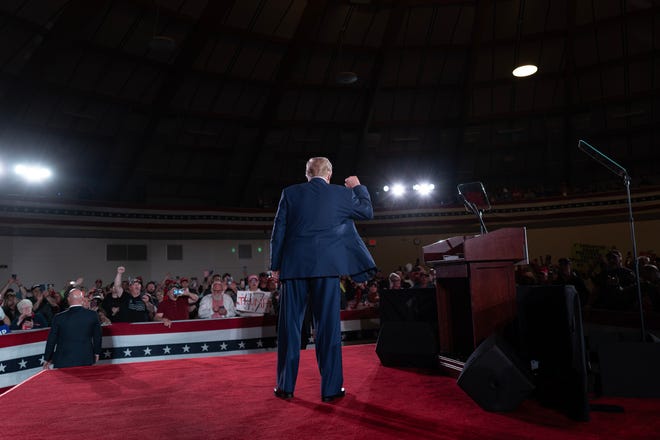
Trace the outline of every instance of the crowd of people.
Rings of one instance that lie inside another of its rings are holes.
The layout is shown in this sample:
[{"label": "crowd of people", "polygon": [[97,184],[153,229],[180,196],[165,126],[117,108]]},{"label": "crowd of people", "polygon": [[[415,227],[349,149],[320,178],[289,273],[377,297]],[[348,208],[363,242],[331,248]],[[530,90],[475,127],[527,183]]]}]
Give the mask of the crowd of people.
[{"label": "crowd of people", "polygon": [[[75,289],[80,289],[84,294],[83,306],[98,313],[101,325],[109,325],[115,322],[138,322],[159,321],[169,327],[172,321],[191,319],[226,318],[255,314],[250,311],[241,311],[239,306],[240,292],[263,293],[267,304],[261,309],[264,314],[277,315],[280,286],[280,281],[269,272],[263,272],[235,280],[230,273],[216,274],[205,271],[200,278],[168,275],[161,281],[144,281],[141,277],[125,278],[126,268],[119,266],[114,279],[110,284],[104,284],[102,279],[97,279],[92,286],[86,287],[82,278],[68,282],[61,288],[56,288],[54,284],[42,284],[24,285],[19,278],[10,278],[0,292],[2,320],[9,330],[25,330],[49,327],[55,315],[68,308],[68,294]],[[367,283],[355,283],[347,277],[341,279],[342,299],[342,309],[359,309],[379,306],[379,291],[384,284],[375,279]]]},{"label": "crowd of people", "polygon": [[575,264],[568,258],[559,258],[555,264],[550,255],[531,261],[529,265],[517,266],[516,281],[518,285],[573,285],[578,293],[583,309],[601,309],[623,311],[639,311],[638,282],[635,265],[635,261],[639,266],[639,286],[642,296],[642,306],[645,311],[660,312],[660,272],[654,255],[639,256],[636,260],[628,253],[625,258],[618,249],[610,249],[606,254],[584,265],[584,271],[575,270]]},{"label": "crowd of people", "polygon": [[[82,278],[69,282],[57,290],[53,284],[37,284],[26,286],[17,278],[10,278],[0,292],[0,318],[6,330],[25,330],[50,327],[55,314],[68,308],[67,295],[73,289],[81,289],[85,295],[83,306],[98,313],[101,325],[109,325],[115,322],[138,322],[159,321],[169,327],[172,321],[190,319],[225,318],[254,314],[240,309],[238,303],[240,291],[265,293],[267,303],[262,313],[277,315],[280,281],[269,272],[263,272],[235,280],[230,273],[218,274],[204,272],[200,278],[168,275],[161,281],[144,281],[141,277],[125,278],[125,267],[118,267],[113,281],[107,284],[98,278],[91,287],[86,287]],[[577,271],[569,258],[559,258],[555,264],[551,256],[535,259],[528,264],[516,267],[516,283],[521,285],[569,284],[575,286],[584,309],[638,310],[637,280],[633,259],[628,255],[625,259],[619,250],[613,249],[582,273]],[[408,264],[388,274],[379,271],[370,281],[358,283],[347,277],[340,278],[341,308],[345,310],[356,310],[379,307],[381,291],[411,288],[434,288],[436,272],[419,264]],[[654,256],[638,257],[641,289],[644,310],[660,312],[660,273]]]}]

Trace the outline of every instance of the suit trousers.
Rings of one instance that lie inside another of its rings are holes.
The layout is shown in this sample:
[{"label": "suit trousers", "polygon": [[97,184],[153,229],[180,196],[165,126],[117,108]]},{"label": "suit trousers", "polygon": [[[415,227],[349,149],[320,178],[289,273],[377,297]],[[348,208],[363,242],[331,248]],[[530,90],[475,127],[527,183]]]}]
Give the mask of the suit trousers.
[{"label": "suit trousers", "polygon": [[315,341],[317,362],[321,378],[321,396],[330,396],[338,394],[343,384],[340,307],[340,299],[341,295],[339,277],[322,277],[318,278],[310,278],[283,280],[283,289],[280,296],[280,304],[278,328],[277,388],[289,392],[294,392],[298,371],[300,355],[301,329],[308,301],[310,302],[316,333]]}]

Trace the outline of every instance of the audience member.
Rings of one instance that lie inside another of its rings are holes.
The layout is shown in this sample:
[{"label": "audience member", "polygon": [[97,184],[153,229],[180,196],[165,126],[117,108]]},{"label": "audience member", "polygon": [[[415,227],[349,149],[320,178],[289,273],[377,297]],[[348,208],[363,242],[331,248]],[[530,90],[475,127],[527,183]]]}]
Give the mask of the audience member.
[{"label": "audience member", "polygon": [[171,327],[172,321],[179,320],[185,320],[189,319],[189,304],[195,304],[198,300],[198,295],[189,291],[180,284],[174,282],[166,284],[165,288],[167,292],[159,306],[157,311],[154,316],[154,320],[163,322],[166,327]]},{"label": "audience member", "polygon": [[12,322],[10,328],[13,330],[26,330],[44,328],[49,327],[46,320],[41,313],[35,313],[33,310],[33,303],[28,299],[24,299],[17,303],[18,315]]},{"label": "audience member", "polygon": [[265,292],[267,288],[267,284],[268,280],[269,277],[267,272],[260,272],[258,278],[258,289]]},{"label": "audience member", "polygon": [[149,295],[141,293],[142,283],[139,277],[131,280],[128,285],[128,291],[124,290],[121,278],[126,269],[121,265],[117,270],[112,297],[121,299],[118,313],[119,321],[124,322],[144,322],[151,321],[155,312],[155,307],[151,301]]},{"label": "audience member", "polygon": [[[25,289],[20,281],[12,276],[5,285],[0,292],[0,296],[4,295],[7,291],[13,291],[19,300],[25,297],[24,293]],[[17,292],[10,288],[13,284],[18,288],[18,292]]]},{"label": "audience member", "polygon": [[660,271],[657,266],[649,263],[648,263],[641,267],[640,268],[640,285],[642,293],[644,310],[660,312]]},{"label": "audience member", "polygon": [[17,300],[15,292],[11,289],[8,289],[4,294],[2,307],[5,314],[8,318],[10,322],[14,321],[19,315],[17,308]]},{"label": "audience member", "polygon": [[618,250],[612,249],[606,255],[606,267],[598,274],[594,280],[595,287],[593,308],[601,308],[615,310],[626,310],[631,309],[634,303],[636,295],[636,278],[634,273],[629,269],[623,266],[622,255]]},{"label": "audience member", "polygon": [[378,282],[374,280],[368,283],[367,288],[366,294],[363,295],[364,300],[363,303],[365,307],[371,307],[371,308],[379,306],[380,295]]},{"label": "audience member", "polygon": [[389,278],[389,289],[393,290],[397,290],[402,289],[402,280],[400,275],[394,272],[389,275],[388,280]]},{"label": "audience member", "polygon": [[248,279],[247,290],[252,292],[259,291],[259,278],[256,274],[252,274],[248,276]]},{"label": "audience member", "polygon": [[200,302],[198,316],[203,319],[212,318],[226,318],[236,316],[235,306],[230,296],[226,292],[226,283],[221,279],[213,282],[211,287],[212,293],[209,295],[203,297]]},{"label": "audience member", "polygon": [[559,267],[556,276],[552,281],[552,284],[567,285],[573,285],[578,293],[582,307],[588,304],[590,296],[590,293],[583,280],[572,268],[572,263],[570,259],[566,258],[559,258],[558,263]]},{"label": "audience member", "polygon": [[33,303],[33,311],[36,313],[40,313],[45,319],[48,327],[52,321],[54,315],[53,310],[50,304],[46,299],[40,285],[33,285],[31,289],[32,293],[32,297],[30,298]]}]

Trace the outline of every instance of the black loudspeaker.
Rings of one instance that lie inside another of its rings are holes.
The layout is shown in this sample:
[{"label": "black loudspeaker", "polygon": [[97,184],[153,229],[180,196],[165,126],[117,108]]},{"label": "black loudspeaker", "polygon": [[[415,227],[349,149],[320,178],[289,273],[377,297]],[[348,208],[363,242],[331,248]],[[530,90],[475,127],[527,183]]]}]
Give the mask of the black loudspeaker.
[{"label": "black loudspeaker", "polygon": [[497,335],[492,335],[478,346],[465,363],[463,370],[458,379],[458,384],[479,406],[488,411],[511,411],[518,407],[534,390],[534,383],[531,374],[521,363],[511,347]]},{"label": "black loudspeaker", "polygon": [[411,289],[383,290],[380,295],[380,303],[379,310],[381,322],[394,322],[398,321],[415,322],[432,322],[437,323],[437,310],[436,293],[435,288],[409,288]]},{"label": "black loudspeaker", "polygon": [[423,289],[416,289],[384,290],[380,296],[380,330],[376,347],[377,354],[382,364],[388,367],[411,367],[434,368],[438,366],[437,355],[439,351],[438,345],[437,310],[435,289],[431,288]]},{"label": "black loudspeaker", "polygon": [[411,367],[432,368],[437,367],[438,344],[437,339],[437,327],[428,322],[415,322],[394,321],[390,322],[382,322],[376,346],[376,352],[382,364],[388,367]]},{"label": "black loudspeaker", "polygon": [[589,407],[587,389],[587,364],[579,295],[572,285],[546,285],[542,286],[520,286],[517,291],[517,301],[520,342],[520,357],[530,365],[534,365],[536,390],[535,397],[545,406],[559,410],[575,420],[585,421],[589,420]]}]

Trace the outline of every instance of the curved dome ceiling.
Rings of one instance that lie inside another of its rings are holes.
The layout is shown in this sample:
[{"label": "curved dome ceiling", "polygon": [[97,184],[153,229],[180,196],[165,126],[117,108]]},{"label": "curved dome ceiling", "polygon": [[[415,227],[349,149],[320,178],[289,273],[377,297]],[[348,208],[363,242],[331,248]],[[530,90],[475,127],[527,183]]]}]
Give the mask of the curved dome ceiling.
[{"label": "curved dome ceiling", "polygon": [[[23,160],[52,162],[58,177],[46,188],[28,190],[6,182],[0,193],[128,203],[268,208],[276,205],[281,187],[304,180],[304,164],[310,156],[330,156],[337,179],[356,172],[378,200],[380,187],[397,179],[427,178],[439,191],[433,203],[453,195],[457,183],[479,180],[489,189],[518,187],[547,193],[620,187],[620,181],[576,147],[583,138],[628,168],[635,184],[656,183],[659,173],[660,5],[650,0],[351,0],[224,0],[3,0],[0,9],[0,161]],[[527,63],[538,65],[538,72],[529,78],[514,78],[512,68]]]}]

